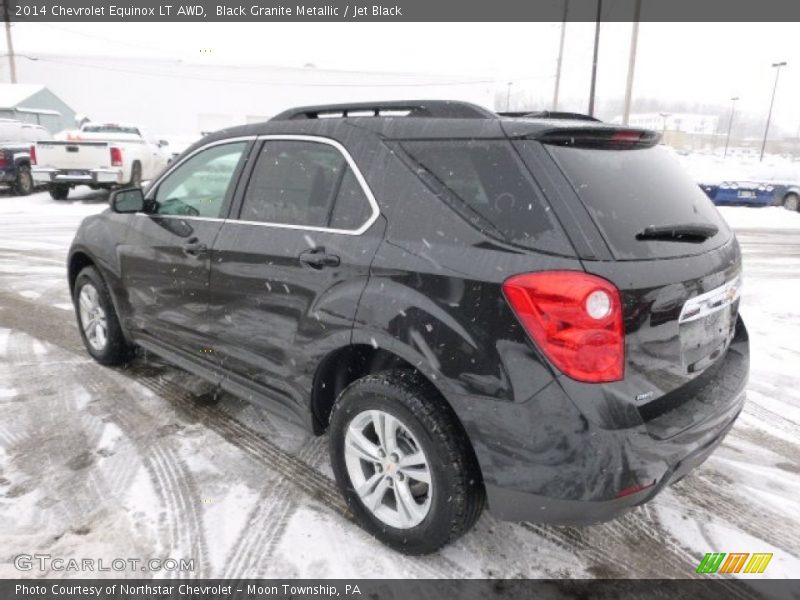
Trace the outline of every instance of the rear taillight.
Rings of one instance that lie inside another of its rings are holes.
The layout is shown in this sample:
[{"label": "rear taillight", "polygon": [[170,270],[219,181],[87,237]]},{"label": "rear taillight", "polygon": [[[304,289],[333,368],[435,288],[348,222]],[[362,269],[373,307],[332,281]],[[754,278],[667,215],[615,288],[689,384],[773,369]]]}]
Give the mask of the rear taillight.
[{"label": "rear taillight", "polygon": [[111,162],[111,166],[118,166],[116,167],[122,166],[123,162],[122,154],[122,150],[117,147],[111,147],[110,150]]},{"label": "rear taillight", "polygon": [[0,168],[4,168],[8,165],[8,161],[4,152],[0,150]]},{"label": "rear taillight", "polygon": [[35,146],[31,146],[29,156],[31,165],[37,165],[36,147]]},{"label": "rear taillight", "polygon": [[512,309],[529,335],[551,362],[566,375],[576,380],[591,383],[617,381],[624,377],[624,335],[622,309],[619,290],[607,280],[581,272],[563,271],[552,271],[516,275],[503,282],[503,292]]}]

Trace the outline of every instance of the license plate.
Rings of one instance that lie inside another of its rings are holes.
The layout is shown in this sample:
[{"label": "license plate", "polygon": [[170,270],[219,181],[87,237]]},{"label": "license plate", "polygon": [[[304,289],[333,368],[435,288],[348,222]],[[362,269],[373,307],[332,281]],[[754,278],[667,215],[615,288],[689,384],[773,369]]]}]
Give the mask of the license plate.
[{"label": "license plate", "polygon": [[754,198],[756,197],[756,193],[752,191],[739,191],[737,195],[741,198]]},{"label": "license plate", "polygon": [[725,350],[732,336],[732,310],[730,305],[700,318],[680,325],[680,336],[682,352],[682,362],[687,372],[691,373],[701,371],[714,362]]}]

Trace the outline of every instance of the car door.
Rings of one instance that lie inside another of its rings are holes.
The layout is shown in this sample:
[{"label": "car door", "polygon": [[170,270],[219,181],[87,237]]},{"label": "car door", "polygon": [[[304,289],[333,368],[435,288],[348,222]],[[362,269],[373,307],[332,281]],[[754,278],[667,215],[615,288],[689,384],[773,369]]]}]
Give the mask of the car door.
[{"label": "car door", "polygon": [[358,299],[367,281],[370,263],[384,230],[375,200],[353,160],[341,145],[325,138],[267,136],[253,152],[252,169],[242,195],[238,219],[230,219],[223,224],[213,248],[210,309],[211,333],[215,341],[214,352],[227,372],[240,376],[240,380],[297,409],[307,396],[314,370],[320,359],[331,350],[349,344]]},{"label": "car door", "polygon": [[212,145],[195,152],[174,168],[148,192],[145,201],[146,213],[136,213],[124,244],[119,247],[120,268],[132,315],[129,325],[132,330],[196,355],[202,355],[207,346],[207,320],[210,250],[227,213],[234,188],[251,141],[241,139]]}]

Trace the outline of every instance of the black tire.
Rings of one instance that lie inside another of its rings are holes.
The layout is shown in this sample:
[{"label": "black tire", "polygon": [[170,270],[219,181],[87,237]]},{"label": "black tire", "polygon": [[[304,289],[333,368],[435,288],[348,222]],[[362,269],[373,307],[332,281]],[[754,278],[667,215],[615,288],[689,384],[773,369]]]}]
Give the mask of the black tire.
[{"label": "black tire", "polygon": [[[478,466],[469,440],[451,408],[432,385],[417,372],[409,370],[394,370],[362,378],[349,385],[336,400],[330,419],[330,456],[337,483],[349,507],[362,527],[388,546],[408,555],[428,554],[457,539],[474,525],[483,509],[485,494]],[[378,518],[362,501],[351,480],[345,458],[345,441],[348,428],[355,418],[366,410],[379,410],[397,419],[419,443],[429,464],[432,491],[429,511],[418,525],[408,528],[394,528]]]},{"label": "black tire", "polygon": [[[93,266],[88,266],[81,270],[76,279],[73,291],[73,299],[79,331],[84,344],[89,353],[98,363],[109,366],[121,365],[127,363],[132,357],[132,347],[125,338],[118,320],[108,289],[98,271]],[[106,323],[106,342],[103,348],[97,349],[90,343],[84,328],[79,305],[82,291],[86,285],[90,285],[97,291],[99,304],[104,312]]]},{"label": "black tire", "polygon": [[19,165],[17,169],[16,179],[13,187],[14,194],[18,196],[26,196],[31,194],[34,189],[34,183],[32,178],[30,165]]},{"label": "black tire", "polygon": [[800,196],[794,193],[789,193],[784,197],[783,202],[783,206],[787,209],[795,212],[800,211]]},{"label": "black tire", "polygon": [[131,178],[129,183],[131,187],[141,187],[142,183],[142,172],[141,165],[138,161],[133,163],[132,168],[131,174]]},{"label": "black tire", "polygon": [[68,197],[70,189],[68,185],[60,184],[50,185],[49,190],[50,196],[55,200],[64,200]]}]

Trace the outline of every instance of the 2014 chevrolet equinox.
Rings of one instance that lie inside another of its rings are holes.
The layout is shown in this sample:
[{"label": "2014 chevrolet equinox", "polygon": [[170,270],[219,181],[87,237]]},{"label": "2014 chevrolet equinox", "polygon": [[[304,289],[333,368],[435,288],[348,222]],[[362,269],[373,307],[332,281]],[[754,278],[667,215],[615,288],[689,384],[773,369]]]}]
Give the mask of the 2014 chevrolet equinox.
[{"label": "2014 chevrolet equinox", "polygon": [[609,519],[648,500],[704,460],[723,439],[742,408],[749,363],[748,333],[738,313],[740,253],[736,239],[711,202],[648,131],[619,128],[586,119],[503,117],[470,104],[432,101],[309,107],[287,111],[265,123],[224,130],[201,139],[146,189],[114,192],[110,210],[82,222],[68,257],[69,281],[86,350],[102,365],[123,364],[137,344],[233,393],[288,415],[318,433],[329,430],[331,460],[339,487],[360,523],[382,541],[406,553],[431,553],[472,527],[485,503],[500,518],[575,525]]}]

